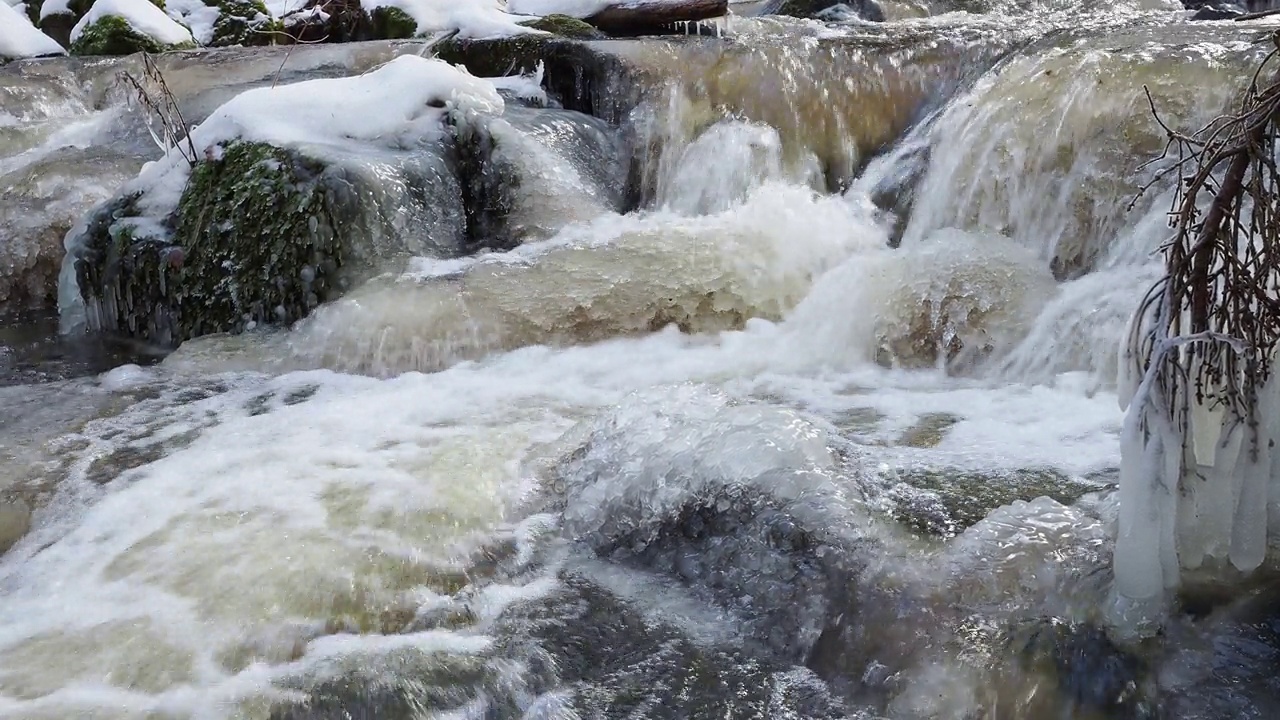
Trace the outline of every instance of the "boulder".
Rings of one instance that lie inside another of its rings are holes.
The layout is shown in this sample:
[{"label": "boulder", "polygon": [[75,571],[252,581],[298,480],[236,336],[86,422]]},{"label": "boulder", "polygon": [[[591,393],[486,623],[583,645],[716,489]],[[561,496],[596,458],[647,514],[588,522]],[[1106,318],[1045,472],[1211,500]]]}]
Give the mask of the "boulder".
[{"label": "boulder", "polygon": [[195,48],[194,42],[166,44],[136,30],[122,17],[114,15],[106,15],[86,26],[77,39],[71,43],[69,50],[74,55],[130,55],[138,52],[157,53],[168,51]]},{"label": "boulder", "polygon": [[212,37],[208,43],[212,46],[258,46],[276,44],[284,27],[278,20],[273,19],[261,0],[207,0],[206,4],[219,10],[219,16],[213,25]]},{"label": "boulder", "polygon": [[282,19],[288,35],[302,42],[350,42],[385,39],[402,39],[414,37],[418,32],[417,22],[401,9],[392,7],[379,7],[370,12],[366,11],[359,0],[311,0],[301,10]]},{"label": "boulder", "polygon": [[[146,217],[144,193],[119,196],[94,212],[73,244],[74,273],[93,329],[113,330],[167,346],[204,334],[239,331],[260,324],[292,323],[321,303],[337,297],[382,260],[400,253],[432,253],[431,242],[455,248],[460,244],[460,188],[440,157],[431,155],[368,166],[258,143],[232,142],[216,157],[202,158],[194,165],[177,207],[166,217]],[[417,198],[385,195],[378,174],[398,175]],[[404,233],[397,223],[413,228]]]},{"label": "boulder", "polygon": [[883,22],[885,18],[884,12],[876,0],[785,0],[773,14],[802,18],[810,18],[835,21],[858,19],[877,22]]},{"label": "boulder", "polygon": [[1245,15],[1246,9],[1233,3],[1219,3],[1211,5],[1206,4],[1199,7],[1190,19],[1194,21],[1227,20],[1233,19]]}]

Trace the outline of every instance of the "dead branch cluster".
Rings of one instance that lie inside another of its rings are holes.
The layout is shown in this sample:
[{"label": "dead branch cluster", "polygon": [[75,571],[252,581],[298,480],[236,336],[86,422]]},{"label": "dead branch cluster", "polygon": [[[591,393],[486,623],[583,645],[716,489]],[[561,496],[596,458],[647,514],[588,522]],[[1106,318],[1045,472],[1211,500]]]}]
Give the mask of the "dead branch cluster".
[{"label": "dead branch cluster", "polygon": [[1151,109],[1167,137],[1165,151],[1153,163],[1160,168],[1144,191],[1172,176],[1178,178],[1169,222],[1175,233],[1162,248],[1167,273],[1148,293],[1139,312],[1145,323],[1137,323],[1130,341],[1140,374],[1145,372],[1161,339],[1198,336],[1209,341],[1184,344],[1179,352],[1164,356],[1158,377],[1169,418],[1185,430],[1191,399],[1210,407],[1224,407],[1236,420],[1247,423],[1256,442],[1258,393],[1267,379],[1280,332],[1280,175],[1275,162],[1280,125],[1280,74],[1274,66],[1280,51],[1280,32],[1268,38],[1274,47],[1259,65],[1235,111],[1218,117],[1191,135],[1171,128],[1160,118],[1148,92]]}]

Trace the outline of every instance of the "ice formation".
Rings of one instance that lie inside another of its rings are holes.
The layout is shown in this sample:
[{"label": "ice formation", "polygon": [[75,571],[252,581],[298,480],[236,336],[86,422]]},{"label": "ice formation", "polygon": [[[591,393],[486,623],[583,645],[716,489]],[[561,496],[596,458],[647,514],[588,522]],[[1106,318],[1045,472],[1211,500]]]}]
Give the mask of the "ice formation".
[{"label": "ice formation", "polygon": [[[1183,423],[1170,418],[1165,409],[1170,406],[1170,390],[1159,370],[1172,352],[1183,369],[1196,360],[1186,352],[1192,344],[1224,341],[1203,336],[1168,337],[1162,332],[1169,309],[1166,301],[1148,321],[1157,328],[1150,366],[1139,377],[1136,351],[1127,345],[1122,352],[1118,385],[1120,402],[1127,412],[1121,438],[1120,512],[1115,561],[1117,603],[1114,609],[1125,627],[1141,626],[1159,612],[1166,591],[1178,585],[1182,570],[1196,570],[1207,562],[1232,565],[1237,571],[1252,572],[1264,562],[1267,549],[1270,503],[1280,482],[1280,466],[1271,461],[1280,432],[1280,381],[1276,381],[1277,363],[1273,355],[1271,376],[1258,393],[1255,425],[1210,398],[1189,397]],[[1130,324],[1145,324],[1149,319],[1137,316]]]},{"label": "ice formation", "polygon": [[56,42],[35,28],[24,13],[4,2],[0,2],[0,59],[14,59],[65,54],[65,50]]}]

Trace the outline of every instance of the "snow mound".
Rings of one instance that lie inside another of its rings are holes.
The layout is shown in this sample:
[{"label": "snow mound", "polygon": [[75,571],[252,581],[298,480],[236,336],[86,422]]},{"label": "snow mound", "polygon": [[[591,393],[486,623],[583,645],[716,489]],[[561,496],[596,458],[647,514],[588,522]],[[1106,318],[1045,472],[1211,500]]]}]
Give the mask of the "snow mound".
[{"label": "snow mound", "polygon": [[315,146],[348,147],[358,154],[360,146],[372,144],[398,149],[422,139],[441,126],[445,114],[452,108],[478,113],[501,114],[505,104],[493,84],[445,62],[411,55],[399,57],[361,76],[303,81],[293,84],[247,90],[221,106],[191,132],[190,142],[182,141],[162,159],[146,166],[132,187],[149,195],[138,207],[162,217],[177,204],[191,168],[183,153],[193,148],[204,157],[218,152],[218,147],[238,138],[283,147]]},{"label": "snow mound", "polygon": [[516,24],[519,19],[504,11],[499,0],[362,0],[363,9],[370,12],[379,7],[395,8],[403,11],[417,22],[419,35],[439,31],[458,31],[458,37],[464,39],[490,39],[522,34],[537,34],[541,32]]},{"label": "snow mound", "polygon": [[200,45],[205,46],[212,42],[215,24],[221,16],[221,10],[217,7],[206,5],[203,0],[166,0],[165,11],[172,19],[187,27]]},{"label": "snow mound", "polygon": [[136,31],[151,38],[164,45],[174,45],[186,43],[194,43],[194,38],[189,30],[173,20],[160,9],[146,0],[97,0],[86,15],[73,27],[70,40],[75,43],[81,36],[85,29],[102,18],[114,16],[122,18]]},{"label": "snow mound", "polygon": [[0,2],[0,59],[15,59],[65,54],[65,50],[56,42],[33,26],[26,15],[13,7],[7,2]]}]

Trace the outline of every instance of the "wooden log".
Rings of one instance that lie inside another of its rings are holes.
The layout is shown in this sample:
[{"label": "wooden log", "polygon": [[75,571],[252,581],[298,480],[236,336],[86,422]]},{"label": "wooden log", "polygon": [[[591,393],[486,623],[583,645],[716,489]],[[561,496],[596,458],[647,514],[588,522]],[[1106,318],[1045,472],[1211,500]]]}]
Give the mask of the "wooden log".
[{"label": "wooden log", "polygon": [[631,36],[651,34],[672,34],[672,25],[683,22],[694,22],[722,17],[728,14],[728,0],[625,0],[585,19],[587,23],[612,36]]}]

